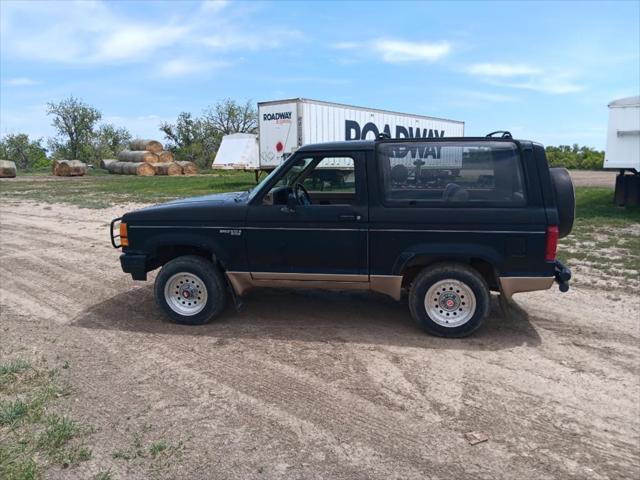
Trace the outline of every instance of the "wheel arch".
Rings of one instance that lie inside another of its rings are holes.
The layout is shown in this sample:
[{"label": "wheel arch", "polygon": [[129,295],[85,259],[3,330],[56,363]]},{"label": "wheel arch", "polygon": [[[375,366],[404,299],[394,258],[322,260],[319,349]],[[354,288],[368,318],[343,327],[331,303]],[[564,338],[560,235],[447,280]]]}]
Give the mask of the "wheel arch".
[{"label": "wheel arch", "polygon": [[147,244],[147,249],[153,253],[150,256],[150,270],[160,267],[172,260],[179,257],[189,255],[194,255],[205,259],[211,261],[223,271],[226,271],[226,267],[228,260],[224,254],[224,250],[214,241],[197,236],[182,236],[171,235],[156,238]]},{"label": "wheel arch", "polygon": [[502,256],[494,249],[482,247],[473,247],[467,244],[434,244],[417,248],[403,252],[396,261],[393,268],[394,275],[399,275],[403,277],[402,288],[408,288],[421,270],[443,263],[459,263],[469,266],[478,272],[484,279],[492,290],[499,290],[498,273],[498,266],[502,260]]}]

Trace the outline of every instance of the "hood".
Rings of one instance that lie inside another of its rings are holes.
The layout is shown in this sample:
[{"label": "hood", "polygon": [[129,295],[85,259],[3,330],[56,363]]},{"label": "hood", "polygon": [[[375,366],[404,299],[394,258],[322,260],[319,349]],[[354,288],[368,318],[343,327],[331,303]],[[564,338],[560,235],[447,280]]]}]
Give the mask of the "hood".
[{"label": "hood", "polygon": [[235,222],[244,220],[248,197],[248,192],[227,192],[179,199],[148,207],[125,214],[122,221],[130,225],[185,226],[192,225],[203,226],[215,224],[222,222]]},{"label": "hood", "polygon": [[244,192],[229,192],[205,195],[178,199],[163,203],[150,208],[162,207],[168,205],[180,205],[201,202],[206,202],[210,204],[219,204],[232,203],[247,202],[248,192]]}]

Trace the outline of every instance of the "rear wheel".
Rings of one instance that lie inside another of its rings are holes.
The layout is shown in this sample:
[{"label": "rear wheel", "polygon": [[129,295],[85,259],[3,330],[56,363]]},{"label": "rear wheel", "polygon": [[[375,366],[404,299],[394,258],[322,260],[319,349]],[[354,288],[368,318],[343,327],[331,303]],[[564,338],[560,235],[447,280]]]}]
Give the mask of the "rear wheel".
[{"label": "rear wheel", "polygon": [[220,315],[224,308],[228,294],[226,289],[224,280],[220,271],[213,263],[197,256],[183,256],[170,261],[162,269],[155,280],[155,296],[157,304],[174,321],[181,324],[198,325],[206,323]]},{"label": "rear wheel", "polygon": [[490,295],[488,286],[482,276],[475,270],[465,265],[452,263],[439,265],[425,269],[417,276],[411,288],[409,296],[409,304],[411,313],[414,319],[422,329],[431,334],[446,337],[462,337],[470,334],[478,328],[488,313],[490,302]]}]

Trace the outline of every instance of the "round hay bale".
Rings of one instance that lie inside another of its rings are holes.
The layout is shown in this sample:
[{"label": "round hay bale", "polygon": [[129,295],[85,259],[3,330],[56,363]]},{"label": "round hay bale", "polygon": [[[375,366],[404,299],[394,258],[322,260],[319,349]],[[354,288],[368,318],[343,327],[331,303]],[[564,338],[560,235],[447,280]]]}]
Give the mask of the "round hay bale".
[{"label": "round hay bale", "polygon": [[130,149],[134,151],[148,151],[154,153],[160,152],[164,150],[162,143],[158,141],[149,139],[136,139],[130,142]]}]

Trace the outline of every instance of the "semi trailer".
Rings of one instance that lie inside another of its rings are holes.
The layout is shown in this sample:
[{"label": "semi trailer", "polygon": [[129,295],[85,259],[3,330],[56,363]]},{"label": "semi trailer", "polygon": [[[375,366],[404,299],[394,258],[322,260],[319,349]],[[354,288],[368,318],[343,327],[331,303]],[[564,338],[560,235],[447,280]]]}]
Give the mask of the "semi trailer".
[{"label": "semi trailer", "polygon": [[630,205],[628,206],[640,205],[640,96],[636,96],[615,100],[609,103],[609,117],[606,149],[604,163],[604,168],[618,170],[615,187],[615,203],[620,206]]},{"label": "semi trailer", "polygon": [[[243,160],[237,168],[269,171],[274,169],[299,148],[305,145],[330,142],[360,140],[375,140],[382,135],[391,138],[423,138],[427,139],[464,136],[464,122],[455,120],[389,111],[300,98],[258,102],[258,131],[257,154],[243,157],[254,159],[250,166]],[[227,155],[220,158],[216,157],[213,167],[220,168],[224,165],[233,168],[234,159]],[[242,140],[249,148],[257,148],[250,138]],[[340,160],[336,159],[337,164],[325,166],[329,168],[340,168]],[[237,143],[239,139],[230,138],[229,142]],[[224,137],[222,146],[226,145]]]}]

